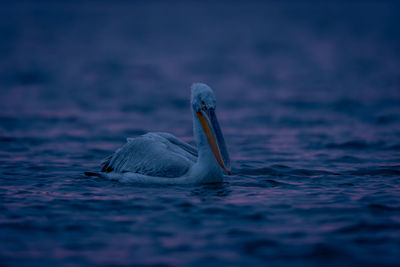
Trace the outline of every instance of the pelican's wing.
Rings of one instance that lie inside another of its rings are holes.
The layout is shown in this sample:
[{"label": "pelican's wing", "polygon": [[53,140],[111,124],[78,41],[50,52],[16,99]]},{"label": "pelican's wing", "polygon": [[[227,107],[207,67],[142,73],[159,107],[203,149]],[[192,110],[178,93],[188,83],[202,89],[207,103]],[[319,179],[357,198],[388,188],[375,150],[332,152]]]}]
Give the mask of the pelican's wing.
[{"label": "pelican's wing", "polygon": [[137,173],[145,175],[163,177],[179,177],[186,173],[196,160],[197,156],[197,152],[195,148],[181,141],[172,135],[164,133],[149,133],[142,136],[128,139],[126,144],[111,155],[102,162],[102,172],[115,172],[119,173],[130,172]]},{"label": "pelican's wing", "polygon": [[197,149],[191,145],[187,143],[182,141],[173,135],[169,133],[161,132],[157,132],[153,133],[149,133],[149,134],[156,135],[163,137],[169,141],[192,155],[197,158],[198,154]]}]

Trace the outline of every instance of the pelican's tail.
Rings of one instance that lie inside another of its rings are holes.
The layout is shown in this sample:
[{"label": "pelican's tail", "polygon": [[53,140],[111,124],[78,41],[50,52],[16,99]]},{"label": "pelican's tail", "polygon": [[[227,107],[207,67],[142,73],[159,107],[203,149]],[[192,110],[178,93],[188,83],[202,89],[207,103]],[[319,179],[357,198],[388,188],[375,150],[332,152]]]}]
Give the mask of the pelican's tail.
[{"label": "pelican's tail", "polygon": [[100,165],[101,167],[101,172],[111,172],[115,169],[111,166],[111,161],[112,159],[114,154],[112,154],[110,155],[104,159],[103,160]]},{"label": "pelican's tail", "polygon": [[84,172],[85,175],[89,177],[102,177],[101,174],[94,172]]}]

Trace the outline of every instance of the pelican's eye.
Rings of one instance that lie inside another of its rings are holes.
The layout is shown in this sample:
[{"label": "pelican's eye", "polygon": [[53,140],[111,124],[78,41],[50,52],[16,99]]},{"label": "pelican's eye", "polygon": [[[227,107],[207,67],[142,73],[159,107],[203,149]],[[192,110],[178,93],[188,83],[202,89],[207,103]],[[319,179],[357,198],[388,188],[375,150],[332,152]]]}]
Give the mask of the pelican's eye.
[{"label": "pelican's eye", "polygon": [[201,101],[201,105],[203,110],[207,109],[207,107],[204,101]]}]

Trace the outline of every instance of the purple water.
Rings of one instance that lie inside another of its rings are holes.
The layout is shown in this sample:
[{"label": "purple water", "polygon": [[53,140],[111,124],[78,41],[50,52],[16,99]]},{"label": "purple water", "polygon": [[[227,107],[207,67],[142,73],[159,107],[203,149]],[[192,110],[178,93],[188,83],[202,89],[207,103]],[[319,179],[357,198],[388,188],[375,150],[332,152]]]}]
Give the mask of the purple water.
[{"label": "purple water", "polygon": [[[163,266],[346,265],[400,265],[400,35],[399,6],[395,2],[297,3],[224,1],[219,3],[141,2],[96,3],[37,1],[8,2],[0,5],[0,266],[19,266],[158,265]],[[167,131],[193,144],[191,115],[189,103],[190,85],[194,82],[205,82],[214,89],[217,99],[217,113],[232,160],[233,172],[222,184],[183,186],[146,186],[132,185],[84,176],[83,171],[96,171],[101,160],[125,143],[125,139],[151,131]]]}]

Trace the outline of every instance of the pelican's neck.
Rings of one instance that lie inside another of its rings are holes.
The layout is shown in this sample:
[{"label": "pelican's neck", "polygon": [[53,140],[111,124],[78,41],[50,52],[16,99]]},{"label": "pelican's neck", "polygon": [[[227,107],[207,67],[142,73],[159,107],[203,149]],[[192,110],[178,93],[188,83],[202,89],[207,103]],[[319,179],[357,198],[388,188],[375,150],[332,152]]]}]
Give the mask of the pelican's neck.
[{"label": "pelican's neck", "polygon": [[196,163],[194,167],[200,172],[205,174],[209,174],[211,173],[218,177],[222,176],[222,170],[215,158],[214,154],[211,149],[207,137],[195,112],[193,110],[193,120],[194,136],[197,144],[198,152],[198,158]]}]

